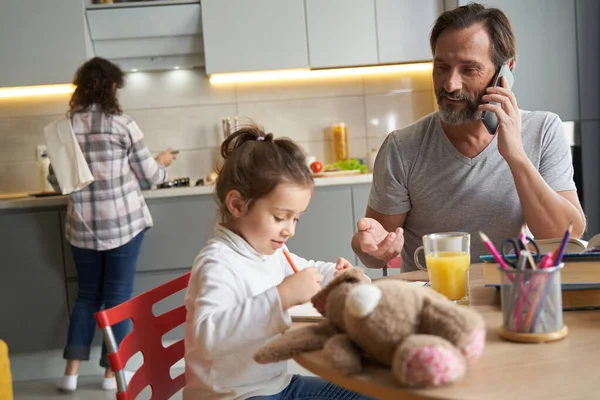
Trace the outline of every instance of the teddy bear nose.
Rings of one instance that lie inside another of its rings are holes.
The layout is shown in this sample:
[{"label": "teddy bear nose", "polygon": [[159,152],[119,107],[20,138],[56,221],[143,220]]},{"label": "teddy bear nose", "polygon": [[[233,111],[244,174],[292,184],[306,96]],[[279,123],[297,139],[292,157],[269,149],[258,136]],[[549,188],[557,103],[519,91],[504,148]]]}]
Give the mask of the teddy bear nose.
[{"label": "teddy bear nose", "polygon": [[377,306],[382,296],[382,291],[378,286],[371,284],[363,284],[353,289],[348,295],[345,306],[350,315],[357,318],[363,318],[371,314]]}]

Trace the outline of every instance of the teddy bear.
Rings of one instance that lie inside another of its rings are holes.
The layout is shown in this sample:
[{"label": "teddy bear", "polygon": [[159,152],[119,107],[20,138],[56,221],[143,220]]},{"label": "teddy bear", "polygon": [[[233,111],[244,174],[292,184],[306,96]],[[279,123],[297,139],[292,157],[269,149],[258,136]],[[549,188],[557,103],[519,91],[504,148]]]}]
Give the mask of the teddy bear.
[{"label": "teddy bear", "polygon": [[482,316],[471,308],[454,304],[430,288],[416,286],[400,280],[379,280],[369,283],[360,269],[351,267],[318,292],[310,301],[325,318],[321,322],[288,331],[259,349],[254,356],[255,361],[262,364],[287,360],[300,353],[322,349],[336,370],[345,375],[350,375],[360,372],[365,361],[369,360],[389,367],[398,382],[405,387],[435,387],[449,384],[463,378],[468,366],[476,361],[482,354],[485,346],[485,326]]}]

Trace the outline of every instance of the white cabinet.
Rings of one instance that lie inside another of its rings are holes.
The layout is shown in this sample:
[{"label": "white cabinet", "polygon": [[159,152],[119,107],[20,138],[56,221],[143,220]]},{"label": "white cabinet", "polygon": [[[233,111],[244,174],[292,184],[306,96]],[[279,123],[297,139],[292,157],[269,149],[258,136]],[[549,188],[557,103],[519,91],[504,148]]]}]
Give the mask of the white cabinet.
[{"label": "white cabinet", "polygon": [[380,64],[400,63],[432,60],[432,55],[429,43],[429,36],[436,19],[443,11],[443,0],[375,0],[379,60]]},{"label": "white cabinet", "polygon": [[71,82],[77,67],[86,60],[86,40],[84,20],[84,5],[82,0],[5,0],[0,2],[0,24],[2,31],[0,38],[0,49],[2,53],[0,60],[0,87],[66,83]]},{"label": "white cabinet", "polygon": [[377,48],[377,37],[375,15],[375,4],[373,0],[305,0],[306,9],[309,61],[311,68],[322,68],[367,65],[374,65],[378,63]]},{"label": "white cabinet", "polygon": [[[575,0],[487,0],[486,5],[499,8],[508,16],[516,37],[517,61],[514,73],[515,78],[514,91],[520,109],[551,111],[557,113],[563,121],[575,121],[579,119],[578,94],[577,55]],[[459,5],[467,4],[468,0],[459,0]]]},{"label": "white cabinet", "polygon": [[436,19],[443,10],[443,0],[210,0],[201,0],[206,74],[216,73],[301,68],[334,68],[423,61],[432,59],[429,44],[429,33]]},{"label": "white cabinet", "polygon": [[226,72],[308,68],[308,53],[306,35],[306,25],[303,0],[204,0],[201,2],[206,70],[207,74]]},{"label": "white cabinet", "polygon": [[150,70],[155,69],[169,69],[177,66],[184,68],[203,66],[201,13],[199,2],[189,4],[167,4],[125,7],[117,7],[88,9],[86,14],[96,54],[114,62],[124,69]]}]

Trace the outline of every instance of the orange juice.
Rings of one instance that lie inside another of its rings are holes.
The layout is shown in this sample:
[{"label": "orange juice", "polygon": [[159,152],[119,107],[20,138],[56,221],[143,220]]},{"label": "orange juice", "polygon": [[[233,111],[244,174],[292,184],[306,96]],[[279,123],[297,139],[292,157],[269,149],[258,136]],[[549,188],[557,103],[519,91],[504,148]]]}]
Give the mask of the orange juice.
[{"label": "orange juice", "polygon": [[426,255],[426,266],[429,274],[430,284],[435,291],[444,295],[451,300],[459,300],[464,298],[467,294],[467,272],[470,265],[470,257],[468,253],[457,251],[443,251]]}]

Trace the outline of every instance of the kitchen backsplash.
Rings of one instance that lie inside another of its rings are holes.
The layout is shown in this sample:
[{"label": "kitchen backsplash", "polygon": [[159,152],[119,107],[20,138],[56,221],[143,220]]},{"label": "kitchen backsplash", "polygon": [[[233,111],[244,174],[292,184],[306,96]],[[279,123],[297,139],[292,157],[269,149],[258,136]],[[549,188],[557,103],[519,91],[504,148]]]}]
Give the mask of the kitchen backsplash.
[{"label": "kitchen backsplash", "polygon": [[[154,154],[168,147],[180,150],[177,160],[169,168],[169,178],[189,177],[194,180],[209,174],[218,159],[218,147],[223,137],[221,126],[221,118],[239,116],[242,123],[251,119],[276,136],[286,136],[298,142],[307,153],[325,162],[331,162],[330,124],[344,121],[348,127],[351,157],[367,157],[371,149],[378,148],[389,131],[406,126],[434,110],[435,104],[432,90],[431,71],[422,71],[369,76],[330,78],[306,81],[232,84],[211,86],[204,72],[195,69],[152,73],[137,72],[128,75],[125,88],[120,91],[120,100],[125,112],[135,119],[145,134],[147,145]],[[0,99],[0,192],[36,191],[40,188],[38,166],[36,159],[36,145],[44,144],[43,127],[66,112],[70,95],[55,95],[31,98]]]}]

